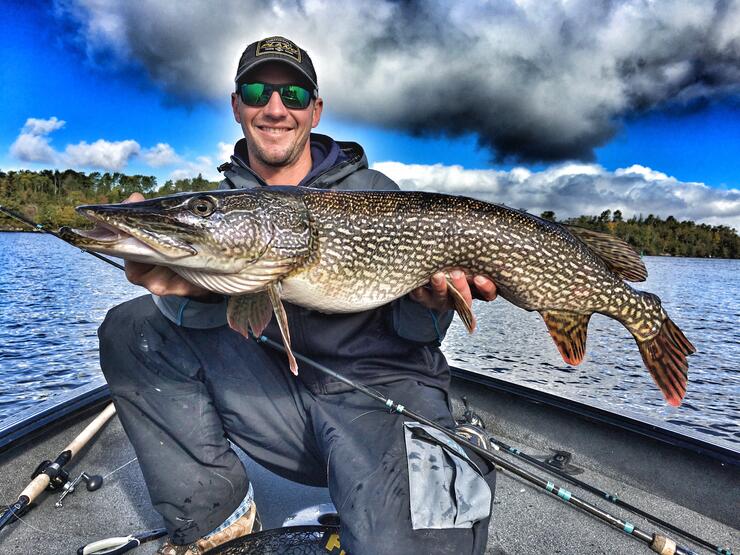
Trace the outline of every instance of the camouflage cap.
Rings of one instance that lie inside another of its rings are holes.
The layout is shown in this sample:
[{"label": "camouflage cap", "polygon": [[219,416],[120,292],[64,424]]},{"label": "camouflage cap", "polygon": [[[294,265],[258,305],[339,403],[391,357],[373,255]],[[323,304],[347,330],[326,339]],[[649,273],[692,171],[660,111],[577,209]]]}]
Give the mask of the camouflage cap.
[{"label": "camouflage cap", "polygon": [[307,52],[288,39],[280,36],[272,36],[248,45],[241,56],[236,74],[235,81],[238,85],[249,71],[266,62],[279,62],[288,64],[299,71],[315,89],[314,94],[318,96],[317,76],[311,60]]}]

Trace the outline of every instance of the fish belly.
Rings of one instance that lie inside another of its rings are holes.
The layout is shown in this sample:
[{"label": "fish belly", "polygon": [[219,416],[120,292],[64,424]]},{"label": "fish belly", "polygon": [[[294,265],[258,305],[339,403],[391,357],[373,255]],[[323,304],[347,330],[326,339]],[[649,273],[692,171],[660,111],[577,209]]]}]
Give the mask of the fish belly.
[{"label": "fish belly", "polygon": [[320,283],[311,278],[310,274],[306,273],[286,279],[281,282],[281,298],[293,304],[325,313],[344,313],[359,312],[376,308],[393,300],[402,295],[371,295],[363,293],[362,287],[355,283],[342,283],[338,281],[331,283]]}]

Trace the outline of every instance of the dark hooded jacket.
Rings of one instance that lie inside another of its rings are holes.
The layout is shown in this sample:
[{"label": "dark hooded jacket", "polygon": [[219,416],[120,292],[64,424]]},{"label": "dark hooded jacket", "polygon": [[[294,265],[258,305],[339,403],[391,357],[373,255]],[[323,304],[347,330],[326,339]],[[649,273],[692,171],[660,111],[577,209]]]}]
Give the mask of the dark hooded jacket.
[{"label": "dark hooded jacket", "polygon": [[[347,377],[369,385],[383,383],[409,377],[425,384],[446,389],[449,379],[449,368],[438,347],[452,318],[452,312],[440,315],[405,297],[384,306],[363,312],[344,314],[326,314],[285,302],[293,350],[316,360],[343,373]],[[398,186],[384,174],[368,168],[367,159],[361,145],[351,142],[336,142],[325,135],[311,134],[312,169],[299,185],[319,189],[358,190],[399,190]],[[155,301],[163,314],[178,325],[195,328],[207,328],[226,325],[226,303],[202,303],[180,297],[155,297]],[[237,142],[232,160],[218,167],[225,177],[219,188],[250,188],[268,185],[249,166],[245,139]],[[299,378],[315,393],[330,393],[346,391],[349,387],[323,375],[304,364],[299,366]],[[265,332],[269,338],[282,342],[274,317]]]}]

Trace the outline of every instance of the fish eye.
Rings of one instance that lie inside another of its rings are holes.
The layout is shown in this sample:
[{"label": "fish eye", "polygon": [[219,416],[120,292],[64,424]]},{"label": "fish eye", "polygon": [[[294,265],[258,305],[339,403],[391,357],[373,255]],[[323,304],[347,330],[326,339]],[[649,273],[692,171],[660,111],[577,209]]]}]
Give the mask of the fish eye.
[{"label": "fish eye", "polygon": [[190,201],[188,207],[193,214],[200,217],[206,217],[212,214],[216,207],[214,201],[207,197],[196,197]]}]

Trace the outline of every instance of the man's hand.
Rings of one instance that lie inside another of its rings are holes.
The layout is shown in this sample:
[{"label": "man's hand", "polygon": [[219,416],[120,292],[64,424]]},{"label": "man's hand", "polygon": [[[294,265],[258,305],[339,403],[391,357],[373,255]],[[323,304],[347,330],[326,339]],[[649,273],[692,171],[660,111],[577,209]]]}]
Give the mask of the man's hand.
[{"label": "man's hand", "polygon": [[[167,267],[125,260],[125,266],[126,278],[132,283],[143,287],[158,296],[173,295],[188,297],[205,302],[216,300],[217,296],[209,291],[189,282]],[[146,200],[142,193],[132,193],[123,203]]]},{"label": "man's hand", "polygon": [[[410,297],[424,306],[441,313],[453,309],[454,304],[447,290],[448,285],[443,272],[437,272],[431,277],[430,285],[422,286],[409,293]],[[483,276],[478,276],[466,278],[465,273],[459,270],[453,270],[450,274],[452,284],[465,300],[470,307],[474,298],[489,301],[495,300],[497,294],[495,284],[489,279]]]}]

